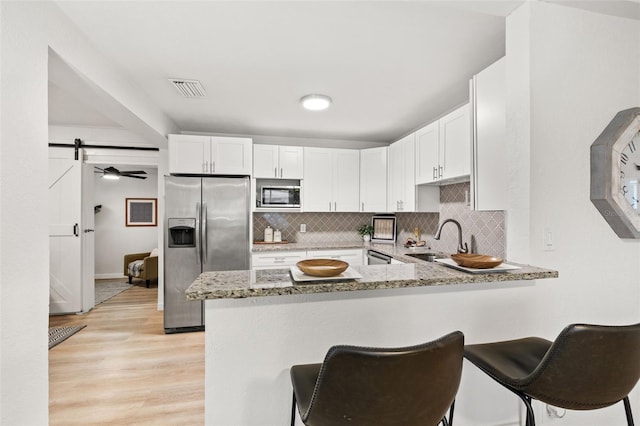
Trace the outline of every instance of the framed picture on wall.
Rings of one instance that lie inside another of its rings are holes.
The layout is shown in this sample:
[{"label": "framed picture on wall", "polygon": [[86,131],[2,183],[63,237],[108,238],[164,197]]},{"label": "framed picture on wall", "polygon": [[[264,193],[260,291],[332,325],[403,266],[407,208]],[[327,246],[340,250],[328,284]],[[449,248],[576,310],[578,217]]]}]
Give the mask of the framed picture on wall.
[{"label": "framed picture on wall", "polygon": [[157,198],[126,198],[126,226],[157,226]]},{"label": "framed picture on wall", "polygon": [[396,216],[372,216],[372,225],[374,229],[373,233],[371,236],[371,241],[374,242],[395,243],[396,239]]}]

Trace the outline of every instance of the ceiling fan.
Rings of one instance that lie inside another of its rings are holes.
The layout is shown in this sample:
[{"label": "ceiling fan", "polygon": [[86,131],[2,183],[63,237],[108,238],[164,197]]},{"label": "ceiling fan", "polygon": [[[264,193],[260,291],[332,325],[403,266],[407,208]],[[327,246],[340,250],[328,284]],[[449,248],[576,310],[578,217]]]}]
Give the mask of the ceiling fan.
[{"label": "ceiling fan", "polygon": [[103,173],[103,178],[108,179],[119,179],[119,177],[126,177],[140,179],[146,179],[146,176],[138,176],[143,174],[146,175],[146,172],[141,170],[133,171],[121,171],[111,166],[103,169],[95,166],[96,173]]}]

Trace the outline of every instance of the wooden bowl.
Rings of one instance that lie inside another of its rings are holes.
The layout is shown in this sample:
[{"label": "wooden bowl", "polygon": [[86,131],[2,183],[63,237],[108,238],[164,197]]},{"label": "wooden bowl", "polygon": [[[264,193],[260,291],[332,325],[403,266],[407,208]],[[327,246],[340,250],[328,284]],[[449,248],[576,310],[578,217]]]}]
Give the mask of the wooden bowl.
[{"label": "wooden bowl", "polygon": [[308,260],[299,261],[296,265],[304,274],[319,277],[332,277],[340,274],[348,268],[349,264],[343,261],[334,259],[306,259]]},{"label": "wooden bowl", "polygon": [[503,260],[499,258],[491,256],[478,254],[452,254],[450,257],[459,265],[465,267],[480,269],[485,269],[492,268],[501,264]]}]

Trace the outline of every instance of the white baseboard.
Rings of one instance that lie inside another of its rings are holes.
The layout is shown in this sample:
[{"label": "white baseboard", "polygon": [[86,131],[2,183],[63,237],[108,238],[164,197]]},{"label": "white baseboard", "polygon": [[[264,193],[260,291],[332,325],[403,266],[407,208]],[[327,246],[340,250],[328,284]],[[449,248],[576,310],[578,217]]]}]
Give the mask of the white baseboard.
[{"label": "white baseboard", "polygon": [[157,310],[159,311],[163,311],[164,309],[164,307],[162,303],[158,303],[157,306]]},{"label": "white baseboard", "polygon": [[126,276],[121,273],[109,273],[107,274],[95,274],[94,277],[96,279],[114,279],[127,278],[127,276]]}]

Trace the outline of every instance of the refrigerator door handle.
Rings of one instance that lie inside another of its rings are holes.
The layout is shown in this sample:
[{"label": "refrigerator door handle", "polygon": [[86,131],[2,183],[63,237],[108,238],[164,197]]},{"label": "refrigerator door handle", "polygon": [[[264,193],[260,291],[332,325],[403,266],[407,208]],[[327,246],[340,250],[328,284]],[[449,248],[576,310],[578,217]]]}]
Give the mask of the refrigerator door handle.
[{"label": "refrigerator door handle", "polygon": [[201,235],[202,243],[202,256],[203,258],[202,263],[208,263],[208,251],[207,242],[208,238],[207,233],[207,204],[202,202],[202,237]]},{"label": "refrigerator door handle", "polygon": [[196,204],[196,231],[195,229],[196,237],[196,259],[198,264],[201,264],[201,230],[200,232],[201,226],[201,206],[198,201]]}]

